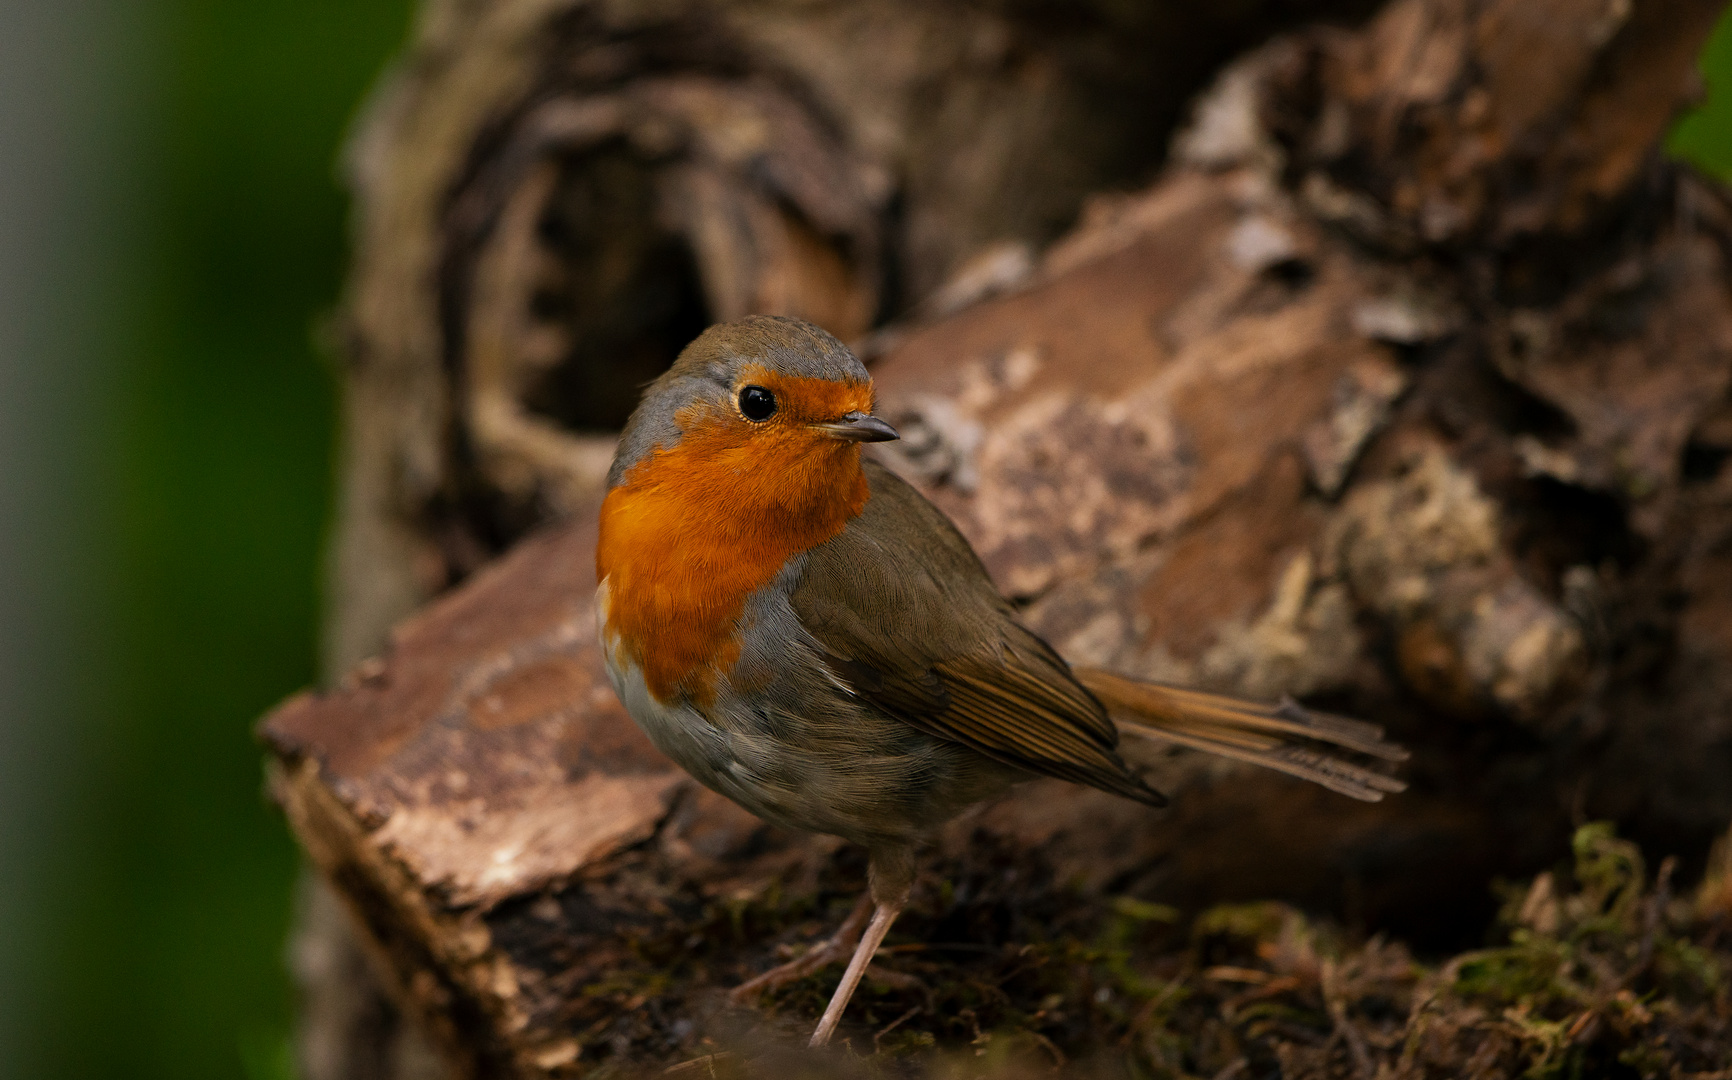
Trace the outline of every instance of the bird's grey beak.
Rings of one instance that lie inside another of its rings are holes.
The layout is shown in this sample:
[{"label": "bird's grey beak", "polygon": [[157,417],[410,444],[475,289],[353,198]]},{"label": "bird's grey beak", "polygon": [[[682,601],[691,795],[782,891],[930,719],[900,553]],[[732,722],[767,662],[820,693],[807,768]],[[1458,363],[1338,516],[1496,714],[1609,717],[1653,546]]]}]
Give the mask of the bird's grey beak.
[{"label": "bird's grey beak", "polygon": [[814,427],[837,439],[852,442],[877,442],[897,440],[899,436],[896,430],[885,421],[867,413],[855,411],[843,415],[839,420],[813,424]]}]

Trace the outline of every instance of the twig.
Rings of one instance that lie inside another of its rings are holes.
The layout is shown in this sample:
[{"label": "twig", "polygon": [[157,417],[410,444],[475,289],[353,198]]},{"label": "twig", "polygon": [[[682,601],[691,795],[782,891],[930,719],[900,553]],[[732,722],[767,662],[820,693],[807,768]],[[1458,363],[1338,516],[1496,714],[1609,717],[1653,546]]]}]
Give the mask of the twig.
[{"label": "twig", "polygon": [[931,989],[923,980],[914,975],[889,969],[874,963],[866,967],[865,978],[877,982],[896,990],[924,992],[930,997]]},{"label": "twig", "polygon": [[1141,1006],[1129,1022],[1125,1033],[1120,1040],[1120,1047],[1128,1047],[1133,1037],[1160,1006],[1174,996],[1185,985],[1179,980],[1173,980]]},{"label": "twig", "polygon": [[1326,1005],[1334,1027],[1335,1034],[1341,1037],[1346,1043],[1355,1063],[1357,1074],[1363,1080],[1370,1080],[1375,1076],[1376,1068],[1362,1035],[1348,1017],[1346,1003],[1337,986],[1339,972],[1334,960],[1324,960],[1320,981]]},{"label": "twig", "polygon": [[1027,1034],[1050,1053],[1054,1060],[1055,1069],[1063,1069],[1067,1060],[1065,1056],[1051,1040],[1039,1032],[1028,1030]]},{"label": "twig", "polygon": [[1663,918],[1665,908],[1670,902],[1670,885],[1677,861],[1675,856],[1667,856],[1662,862],[1657,874],[1654,890],[1644,911],[1644,928],[1635,963],[1622,979],[1620,988],[1627,988],[1646,971],[1651,962],[1658,932]]},{"label": "twig", "polygon": [[1223,1018],[1232,1021],[1240,1009],[1254,1002],[1270,998],[1301,987],[1302,983],[1299,978],[1291,976],[1282,976],[1274,979],[1261,987],[1243,992],[1223,1001],[1219,1007]]},{"label": "twig", "polygon": [[874,1054],[881,1053],[881,1040],[895,1028],[917,1015],[923,1010],[923,1006],[916,1005],[891,1022],[874,1036]]},{"label": "twig", "polygon": [[1338,999],[1330,1000],[1328,1007],[1335,1030],[1345,1041],[1354,1060],[1358,1076],[1366,1080],[1370,1080],[1376,1075],[1376,1066],[1372,1059],[1368,1048],[1362,1035],[1348,1017],[1344,1002]]},{"label": "twig", "polygon": [[1248,1058],[1241,1056],[1230,1063],[1215,1074],[1212,1080],[1234,1080],[1249,1067]]},{"label": "twig", "polygon": [[1668,855],[1659,867],[1653,891],[1644,907],[1643,920],[1643,933],[1634,962],[1609,988],[1599,999],[1572,1022],[1566,1033],[1575,1045],[1588,1045],[1598,1034],[1604,1011],[1619,993],[1628,989],[1646,972],[1652,961],[1653,953],[1665,908],[1670,902],[1670,882],[1676,868],[1676,858]]},{"label": "twig", "polygon": [[717,1062],[727,1060],[734,1055],[730,1052],[720,1052],[706,1055],[670,1066],[663,1071],[662,1076],[678,1076],[703,1071],[709,1080],[713,1080],[716,1076],[715,1066]]}]

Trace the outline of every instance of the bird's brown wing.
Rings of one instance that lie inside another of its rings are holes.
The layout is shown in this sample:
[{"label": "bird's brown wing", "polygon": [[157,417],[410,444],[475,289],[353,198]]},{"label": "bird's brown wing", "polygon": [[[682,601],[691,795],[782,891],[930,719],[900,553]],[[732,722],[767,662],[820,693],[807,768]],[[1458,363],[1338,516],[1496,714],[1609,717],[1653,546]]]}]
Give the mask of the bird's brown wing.
[{"label": "bird's brown wing", "polygon": [[1116,752],[1117,730],[1096,698],[1077,682],[1066,664],[1046,643],[1020,625],[965,540],[936,508],[895,475],[868,461],[871,496],[866,507],[837,537],[811,550],[790,599],[796,615],[823,651],[829,667],[854,693],[924,732],[970,747],[1004,764],[1088,785],[1158,806],[1166,800],[1133,775]]}]

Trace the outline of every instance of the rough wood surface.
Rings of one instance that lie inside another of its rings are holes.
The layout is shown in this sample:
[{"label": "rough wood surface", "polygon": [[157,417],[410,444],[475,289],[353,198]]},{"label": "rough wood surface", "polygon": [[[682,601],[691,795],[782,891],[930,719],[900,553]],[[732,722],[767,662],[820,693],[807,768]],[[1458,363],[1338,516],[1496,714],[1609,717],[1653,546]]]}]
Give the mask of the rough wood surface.
[{"label": "rough wood surface", "polygon": [[549,514],[570,513],[594,492],[637,389],[708,323],[759,310],[811,318],[847,339],[922,302],[953,306],[1028,268],[1029,252],[1066,228],[1088,192],[1145,181],[1183,104],[1230,55],[1302,16],[1363,14],[1370,0],[1260,0],[1223,6],[1161,2],[976,4],[959,0],[609,0],[428,0],[407,57],[376,94],[351,145],[349,170],[356,195],[355,260],[339,326],[347,359],[347,453],[326,659],[333,676],[377,649],[388,626]]},{"label": "rough wood surface", "polygon": [[[813,934],[860,883],[860,859],[827,840],[778,834],[696,787],[652,751],[612,699],[592,644],[592,500],[619,394],[670,356],[684,323],[756,308],[798,312],[861,333],[887,310],[905,314],[860,341],[903,437],[885,456],[953,515],[1032,624],[1075,662],[1320,703],[1382,722],[1415,750],[1409,794],[1375,807],[1175,751],[1142,759],[1175,806],[1164,814],[1045,781],[951,826],[929,858],[906,934],[993,945],[1094,935],[1121,897],[1181,906],[1273,896],[1434,947],[1471,941],[1489,914],[1488,878],[1544,868],[1582,818],[1607,818],[1693,869],[1732,808],[1732,428],[1732,215],[1723,192],[1660,158],[1658,138],[1693,88],[1692,64],[1719,4],[1396,0],[1362,30],[1312,29],[1273,41],[1223,70],[1151,188],[1092,200],[1078,225],[1031,261],[1023,244],[1045,241],[1057,210],[1030,211],[1015,187],[1055,182],[1006,165],[1020,153],[1072,171],[1066,199],[1123,174],[1126,115],[1075,132],[1027,124],[1010,86],[1042,69],[1053,110],[1084,109],[1101,83],[1074,77],[1080,30],[1041,41],[1016,15],[971,9],[771,5],[717,16],[728,33],[681,38],[698,8],[435,4],[414,61],[357,144],[363,227],[353,291],[347,464],[330,662],[343,683],[293,700],[265,721],[276,790],[312,860],[354,917],[388,1000],[428,1034],[454,1076],[544,1076],[689,1057],[703,1042],[801,1025],[798,993],[772,1018],[723,1008],[719,991]],[[912,68],[862,75],[840,36],[896,32],[957,48],[957,19],[983,19],[1032,52],[971,67],[949,51],[896,53],[923,72],[965,72],[939,96],[967,118],[948,129],[914,107]],[[958,180],[913,146],[977,128],[1003,141],[954,153],[981,174]],[[385,626],[455,582],[456,588],[382,640]],[[409,1075],[348,1064],[325,1075]],[[903,1027],[949,1036],[933,1015]]]}]

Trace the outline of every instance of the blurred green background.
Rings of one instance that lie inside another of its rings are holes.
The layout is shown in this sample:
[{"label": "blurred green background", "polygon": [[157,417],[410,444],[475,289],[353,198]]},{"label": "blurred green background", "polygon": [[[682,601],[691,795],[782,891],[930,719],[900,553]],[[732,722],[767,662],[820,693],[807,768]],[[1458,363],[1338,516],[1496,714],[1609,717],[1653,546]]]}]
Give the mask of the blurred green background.
[{"label": "blurred green background", "polygon": [[[59,724],[60,748],[35,747],[41,769],[7,781],[53,789],[23,815],[36,840],[7,844],[8,866],[30,868],[0,936],[19,935],[3,1069],[19,1077],[211,1078],[284,1076],[292,1000],[282,954],[297,858],[278,815],[264,801],[251,721],[276,700],[314,678],[320,542],[332,495],[334,378],[314,346],[316,321],[336,298],[345,252],[345,202],[337,176],[337,148],[359,102],[408,31],[410,0],[124,0],[56,5],[0,15],[0,68],[37,65],[38,85],[12,86],[0,108],[49,114],[41,141],[0,155],[0,169],[63,167],[38,202],[80,251],[45,250],[59,284],[24,312],[79,339],[53,360],[76,377],[48,395],[59,422],[36,453],[77,463],[50,476],[35,529],[52,544],[31,569],[66,656],[41,662],[60,692],[6,724]],[[15,354],[5,364],[43,362]]]},{"label": "blurred green background", "polygon": [[[0,1077],[287,1078],[292,999],[282,954],[297,859],[282,824],[263,799],[251,721],[272,702],[314,678],[318,564],[333,465],[333,375],[314,345],[316,321],[336,298],[344,256],[344,203],[335,174],[339,143],[357,104],[408,30],[409,0],[78,0],[38,6],[0,3],[0,624],[0,1039]],[[1714,95],[1674,133],[1673,151],[1732,175],[1732,20],[1723,20],[1703,62]]]}]

